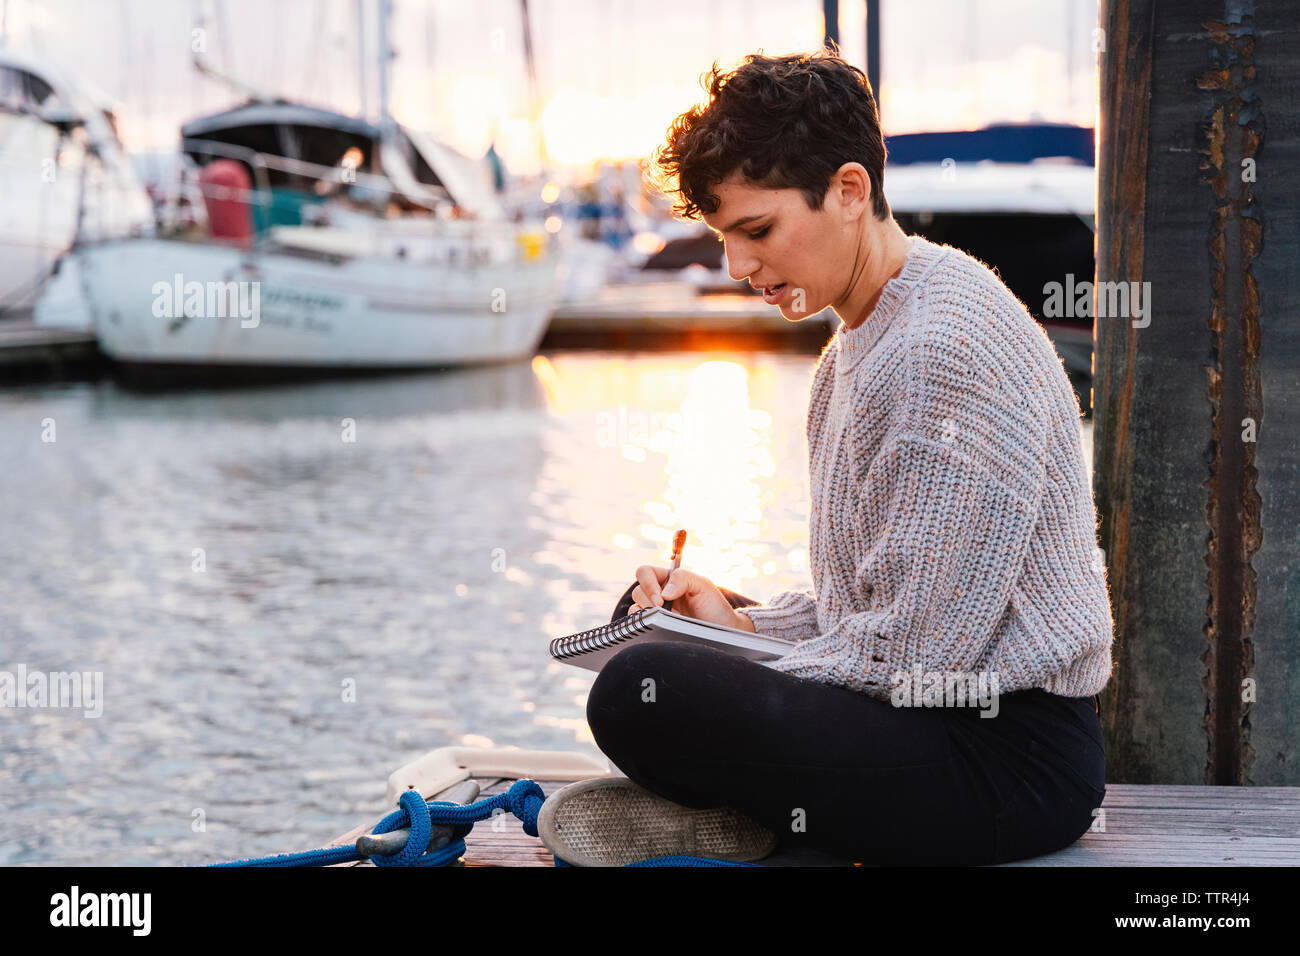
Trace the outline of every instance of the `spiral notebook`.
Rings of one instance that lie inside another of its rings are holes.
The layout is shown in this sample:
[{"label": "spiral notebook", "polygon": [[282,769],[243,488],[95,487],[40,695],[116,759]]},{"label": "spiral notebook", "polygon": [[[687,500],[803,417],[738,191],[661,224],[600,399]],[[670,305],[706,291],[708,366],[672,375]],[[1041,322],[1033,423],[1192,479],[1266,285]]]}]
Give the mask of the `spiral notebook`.
[{"label": "spiral notebook", "polygon": [[552,640],[550,644],[550,655],[557,660],[595,671],[600,671],[605,662],[624,647],[637,642],[679,642],[703,645],[755,661],[774,660],[787,654],[797,646],[795,642],[703,621],[676,613],[660,606],[643,609],[600,627]]}]

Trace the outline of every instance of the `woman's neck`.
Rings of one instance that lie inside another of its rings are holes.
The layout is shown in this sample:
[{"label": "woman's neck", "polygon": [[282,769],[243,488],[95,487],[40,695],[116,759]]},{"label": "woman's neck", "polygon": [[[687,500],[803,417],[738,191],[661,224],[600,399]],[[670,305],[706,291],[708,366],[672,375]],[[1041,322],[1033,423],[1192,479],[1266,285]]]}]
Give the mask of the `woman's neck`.
[{"label": "woman's neck", "polygon": [[861,325],[871,313],[878,301],[886,283],[900,273],[907,260],[910,249],[910,240],[891,216],[885,223],[872,219],[871,234],[860,237],[857,261],[866,261],[861,275],[843,301],[832,306],[849,330]]}]

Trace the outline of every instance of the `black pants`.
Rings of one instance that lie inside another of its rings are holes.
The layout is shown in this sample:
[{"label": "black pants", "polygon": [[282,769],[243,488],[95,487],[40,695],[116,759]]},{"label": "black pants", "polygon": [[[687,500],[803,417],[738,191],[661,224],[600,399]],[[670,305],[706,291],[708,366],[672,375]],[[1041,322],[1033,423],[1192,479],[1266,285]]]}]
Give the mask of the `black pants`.
[{"label": "black pants", "polygon": [[[852,861],[872,864],[979,865],[1024,859],[1065,848],[1088,830],[1105,795],[1105,768],[1097,698],[1067,698],[1038,689],[999,695],[997,717],[982,717],[976,707],[897,707],[856,692],[793,676],[709,648],[684,644],[632,644],[609,660],[592,685],[585,712],[597,745],[623,774],[647,789],[682,805],[698,808],[730,805],[777,832],[785,849],[811,849]],[[735,608],[758,603],[723,588]],[[629,587],[613,617],[624,616],[632,601]]]}]

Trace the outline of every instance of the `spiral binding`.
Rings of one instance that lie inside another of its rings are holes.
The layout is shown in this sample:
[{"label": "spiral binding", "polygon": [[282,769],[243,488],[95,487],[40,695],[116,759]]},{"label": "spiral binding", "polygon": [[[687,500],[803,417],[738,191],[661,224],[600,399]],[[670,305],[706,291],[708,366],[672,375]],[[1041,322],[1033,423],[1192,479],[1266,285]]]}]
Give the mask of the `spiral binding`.
[{"label": "spiral binding", "polygon": [[643,623],[642,619],[649,609],[641,609],[614,622],[573,635],[552,640],[550,644],[550,654],[557,659],[564,659],[592,651],[613,647],[637,635],[652,629],[651,625]]}]

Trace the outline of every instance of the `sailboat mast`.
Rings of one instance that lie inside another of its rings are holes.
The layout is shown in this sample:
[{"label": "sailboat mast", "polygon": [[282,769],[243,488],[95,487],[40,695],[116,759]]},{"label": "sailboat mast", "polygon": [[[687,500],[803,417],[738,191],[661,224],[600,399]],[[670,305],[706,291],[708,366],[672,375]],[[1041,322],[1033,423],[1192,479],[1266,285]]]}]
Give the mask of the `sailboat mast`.
[{"label": "sailboat mast", "polygon": [[354,0],[357,27],[356,30],[358,46],[357,50],[358,58],[358,85],[360,101],[360,116],[363,120],[368,118],[368,110],[366,72],[367,55],[365,37],[365,19],[364,0]]},{"label": "sailboat mast", "polygon": [[[272,93],[236,77],[232,74],[227,45],[222,40],[222,68],[218,68],[207,60],[206,50],[192,50],[191,61],[197,71],[222,83],[239,93],[257,101],[270,102],[275,98]],[[132,36],[128,14],[130,0],[122,0],[121,8],[124,39]],[[218,35],[224,35],[224,9],[219,1],[216,10]],[[124,70],[129,75],[133,57],[124,40]],[[206,31],[207,19],[201,14],[195,21],[195,28]],[[145,91],[140,97],[145,103]],[[152,58],[152,44],[148,50]]]},{"label": "sailboat mast", "polygon": [[883,114],[881,103],[881,52],[880,35],[881,7],[883,0],[866,0],[866,35],[865,62],[867,75],[876,103],[878,114]]},{"label": "sailboat mast", "polygon": [[392,12],[392,0],[378,0],[378,52],[379,56],[378,87],[380,124],[386,131],[391,124],[390,107],[390,66],[393,54],[390,45],[390,24]]},{"label": "sailboat mast", "polygon": [[550,165],[540,121],[540,92],[538,84],[528,0],[521,0],[521,15],[524,55],[529,86],[530,118],[535,138],[537,152],[543,171]]}]

